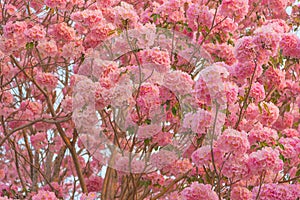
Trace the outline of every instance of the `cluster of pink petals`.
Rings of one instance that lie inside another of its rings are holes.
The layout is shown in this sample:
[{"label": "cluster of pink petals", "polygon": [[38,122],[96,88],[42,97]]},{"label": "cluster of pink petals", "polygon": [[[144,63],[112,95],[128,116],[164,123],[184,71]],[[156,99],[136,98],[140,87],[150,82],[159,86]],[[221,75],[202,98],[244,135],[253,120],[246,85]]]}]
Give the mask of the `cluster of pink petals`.
[{"label": "cluster of pink petals", "polygon": [[[294,199],[300,196],[300,185],[298,184],[263,184],[259,195],[259,200],[296,200]],[[257,187],[255,187],[252,192],[252,198],[256,198],[259,188]]]},{"label": "cluster of pink petals", "polygon": [[230,199],[233,200],[252,200],[252,195],[251,191],[250,191],[245,187],[238,186],[233,188],[230,194]]},{"label": "cluster of pink petals", "polygon": [[260,175],[264,172],[268,170],[273,170],[274,173],[281,171],[283,167],[283,162],[279,157],[279,151],[270,147],[264,147],[263,149],[253,152],[249,155],[249,157],[247,161],[247,165],[250,170],[251,175],[252,174],[256,174]]},{"label": "cluster of pink petals", "polygon": [[196,182],[193,182],[189,187],[184,189],[181,193],[182,197],[183,200],[192,200],[199,199],[214,200],[218,200],[218,198],[217,194],[213,191],[211,189],[211,185],[200,184]]},{"label": "cluster of pink petals", "polygon": [[272,145],[276,143],[274,142],[278,139],[278,135],[276,130],[268,127],[264,127],[260,124],[258,125],[257,125],[250,131],[248,135],[249,135],[248,138],[251,145],[257,142],[267,142],[265,143]]},{"label": "cluster of pink petals", "polygon": [[44,89],[45,88],[48,90],[46,91],[50,91],[52,90],[56,87],[58,82],[58,78],[54,75],[51,73],[45,73],[41,72],[36,75],[36,81],[39,85],[41,87]]},{"label": "cluster of pink petals", "polygon": [[183,95],[190,94],[192,91],[192,87],[193,89],[194,82],[189,74],[186,73],[178,70],[174,71],[171,71],[165,74],[164,78],[164,82],[163,85],[168,88],[172,91],[178,95]]},{"label": "cluster of pink petals", "polygon": [[243,131],[241,132],[238,131],[233,129],[226,129],[216,142],[216,148],[217,148],[221,151],[228,153],[232,153],[234,155],[240,156],[246,153],[250,147],[250,146],[246,132]]},{"label": "cluster of pink petals", "polygon": [[193,31],[197,31],[199,29],[199,25],[203,25],[209,27],[212,23],[213,18],[213,14],[209,9],[208,7],[203,5],[201,6],[198,4],[191,4],[188,9],[186,15],[187,13],[187,19],[189,26]]},{"label": "cluster of pink petals", "polygon": [[57,199],[54,192],[53,192],[41,190],[39,190],[37,194],[33,196],[32,195],[32,200],[39,200],[43,199],[50,200],[58,200],[58,197]]},{"label": "cluster of pink petals", "polygon": [[270,102],[263,102],[260,104],[262,108],[262,112],[258,119],[259,120],[261,124],[269,126],[275,123],[279,116],[279,109],[274,103]]},{"label": "cluster of pink petals", "polygon": [[296,34],[288,33],[283,36],[281,41],[280,42],[280,48],[282,49],[282,53],[284,56],[288,56],[294,58],[300,58],[300,40],[298,36]]},{"label": "cluster of pink petals", "polygon": [[235,19],[235,21],[239,22],[239,21],[243,19],[243,18],[248,12],[249,7],[248,2],[248,0],[223,0],[220,9],[220,13],[225,16],[228,16]]}]

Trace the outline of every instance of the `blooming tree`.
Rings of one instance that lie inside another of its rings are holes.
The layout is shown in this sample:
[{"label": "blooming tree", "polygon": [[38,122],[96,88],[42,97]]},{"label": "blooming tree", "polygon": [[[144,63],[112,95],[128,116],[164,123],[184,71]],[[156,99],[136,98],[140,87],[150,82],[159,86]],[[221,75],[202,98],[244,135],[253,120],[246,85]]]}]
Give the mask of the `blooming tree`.
[{"label": "blooming tree", "polygon": [[219,200],[223,199],[242,200],[295,200],[300,198],[300,95],[300,39],[296,33],[300,24],[300,7],[292,0],[154,0],[150,1],[116,0],[42,0],[21,1],[1,0],[0,74],[0,199],[70,199],[173,200]]}]

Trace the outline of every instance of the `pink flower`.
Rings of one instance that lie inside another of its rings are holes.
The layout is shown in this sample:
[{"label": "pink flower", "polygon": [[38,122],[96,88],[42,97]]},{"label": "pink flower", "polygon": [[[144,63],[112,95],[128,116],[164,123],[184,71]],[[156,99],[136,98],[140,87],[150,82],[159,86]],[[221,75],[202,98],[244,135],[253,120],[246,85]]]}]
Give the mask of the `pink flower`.
[{"label": "pink flower", "polygon": [[161,131],[162,127],[160,125],[154,124],[150,124],[152,125],[144,125],[139,127],[137,132],[137,136],[138,138],[143,140],[149,138],[150,138],[157,134]]},{"label": "pink flower", "polygon": [[236,23],[237,22],[241,21],[248,12],[249,7],[248,2],[248,0],[223,0],[220,9],[220,13],[225,16],[228,16],[235,19]]},{"label": "pink flower", "polygon": [[246,36],[237,40],[235,46],[234,53],[238,61],[242,63],[246,63],[254,60],[257,58],[257,54],[254,48],[255,48],[255,44],[253,43],[253,39],[255,39],[251,36]]},{"label": "pink flower", "polygon": [[258,119],[259,120],[261,124],[266,125],[271,125],[278,119],[279,115],[279,109],[274,103],[270,102],[263,102],[260,104],[262,111],[262,112]]},{"label": "pink flower", "polygon": [[101,10],[94,10],[86,9],[82,11],[78,11],[76,12],[71,14],[71,19],[75,21],[76,22],[80,23],[85,26],[89,27],[93,27],[94,26],[103,20],[103,18]]},{"label": "pink flower", "polygon": [[187,113],[184,118],[183,124],[183,128],[188,129],[189,129],[193,132],[199,134],[205,134],[206,128],[210,127],[212,118],[211,113],[207,111],[202,109],[197,109],[199,110],[195,113]]},{"label": "pink flower", "polygon": [[250,94],[250,97],[254,98],[256,103],[264,99],[265,97],[265,93],[264,86],[258,82],[254,82],[256,83],[253,83],[251,90],[249,96]]},{"label": "pink flower", "polygon": [[232,153],[237,156],[240,156],[247,152],[248,149],[250,149],[250,145],[248,140],[246,132],[243,131],[241,132],[238,131],[233,129],[226,129],[216,142],[216,148],[220,149],[220,150],[228,153]]},{"label": "pink flower", "polygon": [[31,136],[30,139],[32,146],[37,150],[38,150],[43,147],[47,144],[47,134],[44,132],[40,132],[36,133],[37,134]]},{"label": "pink flower", "polygon": [[24,33],[29,40],[32,40],[39,41],[45,38],[46,32],[43,26],[42,26],[38,24],[37,24],[32,27],[27,29]]},{"label": "pink flower", "polygon": [[276,173],[282,170],[283,165],[283,161],[279,158],[279,151],[270,147],[264,147],[264,148],[255,152],[252,152],[249,156],[248,160],[247,161],[247,165],[250,170],[251,174],[255,174],[260,175],[263,171],[272,170]]},{"label": "pink flower", "polygon": [[125,3],[127,2],[122,1],[120,4],[120,6],[113,7],[115,15],[114,24],[118,25],[118,26],[122,27],[125,25],[123,25],[125,21],[128,21],[128,27],[132,27],[132,28],[136,26],[138,21],[139,17],[136,12],[134,8],[131,4]]},{"label": "pink flower", "polygon": [[238,86],[233,82],[225,82],[225,89],[227,101],[228,105],[229,104],[235,103],[237,100],[238,90]]},{"label": "pink flower", "polygon": [[150,160],[151,166],[152,166],[158,169],[161,169],[166,166],[176,161],[177,157],[176,153],[172,151],[165,150],[161,150],[151,155]]},{"label": "pink flower", "polygon": [[157,143],[160,146],[165,146],[171,143],[172,141],[173,134],[172,134],[168,132],[159,132],[159,133],[153,136],[152,141],[153,143]]},{"label": "pink flower", "polygon": [[191,156],[193,163],[195,163],[196,166],[201,167],[204,165],[208,165],[211,159],[211,148],[208,144],[207,146],[203,146],[198,149],[197,150],[193,152],[192,156]]},{"label": "pink flower", "polygon": [[284,149],[279,149],[281,154],[286,158],[289,158],[296,161],[300,152],[299,151],[299,146],[296,146],[300,143],[300,139],[297,137],[286,138],[282,137],[281,139],[280,137],[279,143],[283,145]]},{"label": "pink flower", "polygon": [[86,184],[88,192],[100,192],[102,190],[103,178],[96,175],[93,175],[86,180]]},{"label": "pink flower", "polygon": [[284,71],[277,68],[274,68],[271,66],[266,70],[264,78],[269,88],[275,87],[280,89],[285,87],[285,73]]},{"label": "pink flower", "polygon": [[58,197],[57,199],[54,192],[53,192],[41,190],[39,190],[37,194],[32,197],[32,200],[43,200],[41,199],[46,200],[58,200]]},{"label": "pink flower", "polygon": [[260,113],[259,112],[258,106],[255,104],[254,103],[250,103],[247,108],[246,112],[244,113],[246,114],[245,117],[247,120],[255,120]]},{"label": "pink flower", "polygon": [[164,81],[163,85],[169,89],[174,92],[178,95],[183,95],[190,94],[192,90],[194,83],[194,82],[189,74],[186,73],[178,70],[174,71],[172,71],[167,73],[164,77]]},{"label": "pink flower", "polygon": [[51,40],[47,41],[48,40],[43,40],[39,42],[37,47],[42,57],[49,57],[47,56],[55,57],[57,55],[58,51],[56,43],[52,38]]},{"label": "pink flower", "polygon": [[197,4],[191,4],[186,12],[188,23],[189,27],[194,31],[197,31],[198,29],[198,24],[201,25],[203,25],[209,27],[211,26],[213,18],[213,14],[212,14],[207,6],[201,6]]},{"label": "pink flower", "polygon": [[157,48],[152,48],[154,49],[145,50],[141,52],[142,61],[143,65],[144,66],[151,69],[152,70],[153,68],[159,72],[163,73],[168,71],[170,68],[170,56],[168,52],[166,51],[162,51]]},{"label": "pink flower", "polygon": [[288,56],[294,58],[300,58],[300,41],[297,35],[296,34],[288,33],[290,34],[285,34],[282,38],[281,42],[280,43],[280,48],[282,49],[282,53],[284,56]]},{"label": "pink flower", "polygon": [[285,128],[282,132],[282,134],[286,136],[287,137],[299,137],[299,133],[296,129],[288,128],[286,130]]},{"label": "pink flower", "polygon": [[96,192],[90,192],[87,194],[83,194],[80,198],[80,200],[95,200],[99,198]]},{"label": "pink flower", "polygon": [[75,32],[74,28],[67,25],[67,23],[63,22],[64,23],[60,23],[53,25],[52,29],[49,32],[55,39],[59,41],[60,40],[64,41],[69,42],[75,39]]},{"label": "pink flower", "polygon": [[255,127],[249,132],[249,141],[251,145],[257,142],[265,142],[270,145],[275,144],[275,142],[278,138],[278,136],[277,131],[268,127],[264,127],[260,124]]},{"label": "pink flower", "polygon": [[147,117],[151,113],[159,108],[161,103],[160,98],[160,92],[159,87],[151,83],[145,83],[141,85],[138,96],[136,100],[137,104],[137,106],[139,106],[140,111],[142,115],[146,115]]},{"label": "pink flower", "polygon": [[36,81],[39,85],[40,86],[47,89],[47,91],[51,91],[55,89],[58,82],[58,80],[56,76],[51,73],[47,73],[39,72],[36,76]]},{"label": "pink flower", "polygon": [[47,6],[51,8],[56,8],[54,7],[63,8],[66,6],[67,2],[67,0],[46,0],[44,1]]},{"label": "pink flower", "polygon": [[221,166],[222,168],[222,174],[226,176],[227,178],[231,178],[235,180],[241,179],[242,178],[246,178],[249,174],[249,170],[247,167],[246,163],[248,156],[247,154],[243,155],[239,155],[238,157],[234,156],[231,156],[227,155],[224,159]]},{"label": "pink flower", "polygon": [[211,185],[207,184],[208,185],[202,184],[200,184],[196,182],[193,182],[190,186],[184,189],[181,193],[182,199],[185,200],[194,200],[198,199],[212,200],[218,200],[218,196],[217,195],[215,192],[211,190]]},{"label": "pink flower", "polygon": [[[259,197],[259,200],[295,200],[295,198],[300,196],[300,188],[299,184],[278,184],[272,183],[270,184],[264,184],[262,185]],[[254,188],[252,192],[252,198],[255,198],[257,194],[259,189],[258,186]]]},{"label": "pink flower", "polygon": [[213,57],[216,62],[220,61],[224,61],[226,64],[231,65],[235,63],[236,61],[236,59],[233,52],[234,48],[230,45],[224,44],[216,44],[208,43],[204,45],[203,44],[204,49]]},{"label": "pink flower", "polygon": [[252,199],[252,195],[251,191],[249,191],[246,187],[236,186],[238,187],[234,187],[231,192],[230,197],[231,200],[250,200]]}]

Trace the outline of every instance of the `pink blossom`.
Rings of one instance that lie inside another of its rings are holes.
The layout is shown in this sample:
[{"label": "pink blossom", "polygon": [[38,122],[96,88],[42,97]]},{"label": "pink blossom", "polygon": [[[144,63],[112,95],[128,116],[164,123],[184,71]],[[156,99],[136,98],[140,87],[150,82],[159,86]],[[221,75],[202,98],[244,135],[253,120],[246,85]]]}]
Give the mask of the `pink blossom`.
[{"label": "pink blossom", "polygon": [[200,109],[195,113],[187,113],[184,118],[183,124],[183,128],[188,129],[192,130],[191,131],[200,135],[205,133],[206,128],[210,127],[212,120],[212,118],[211,113],[205,110],[201,109]]},{"label": "pink blossom", "polygon": [[280,48],[282,49],[282,53],[284,56],[288,56],[294,58],[300,58],[300,41],[297,35],[296,34],[288,33],[283,36],[282,39],[280,43]]},{"label": "pink blossom", "polygon": [[192,156],[191,156],[193,163],[195,163],[196,166],[201,167],[204,165],[208,165],[209,161],[210,163],[211,157],[211,147],[207,145],[208,146],[203,146],[198,149],[197,150],[193,152]]},{"label": "pink blossom", "polygon": [[63,8],[66,6],[67,2],[67,0],[46,0],[44,1],[47,6],[51,8],[56,8],[54,7]]},{"label": "pink blossom", "polygon": [[291,128],[287,128],[287,129],[282,130],[282,134],[286,136],[287,137],[299,137],[299,132],[296,130]]},{"label": "pink blossom", "polygon": [[46,191],[43,190],[39,190],[37,194],[32,197],[32,200],[39,200],[43,199],[48,200],[58,200],[55,195],[54,192]]},{"label": "pink blossom", "polygon": [[176,153],[172,151],[165,150],[161,150],[151,155],[150,160],[151,166],[155,167],[159,169],[161,169],[166,166],[176,161],[177,157]]},{"label": "pink blossom", "polygon": [[[273,184],[266,184],[262,185],[259,197],[259,200],[294,200],[296,196],[297,197],[300,197],[299,188],[299,184],[275,184],[271,183]],[[258,192],[258,187],[255,187],[252,192],[252,198],[255,198]]]},{"label": "pink blossom", "polygon": [[278,119],[279,115],[279,109],[274,103],[270,102],[263,102],[260,104],[262,111],[262,112],[258,119],[259,120],[261,124],[266,125],[271,125]]},{"label": "pink blossom", "polygon": [[150,124],[152,125],[144,125],[139,127],[137,133],[137,137],[143,140],[149,138],[150,138],[159,133],[161,130],[162,129],[160,125],[154,124]]},{"label": "pink blossom", "polygon": [[64,41],[69,42],[75,39],[75,32],[74,28],[67,25],[67,23],[62,22],[64,23],[59,23],[52,26],[52,28],[49,32],[49,34],[53,36],[56,40],[60,40]]},{"label": "pink blossom", "polygon": [[238,61],[242,63],[246,63],[254,60],[257,58],[257,54],[254,48],[255,48],[255,43],[254,45],[253,40],[254,38],[250,36],[246,36],[246,37],[241,38],[236,41],[234,53]]},{"label": "pink blossom", "polygon": [[43,26],[37,24],[37,25],[32,26],[32,27],[27,29],[24,33],[29,40],[32,40],[39,41],[45,38],[46,32]]},{"label": "pink blossom", "polygon": [[189,26],[193,31],[197,31],[198,29],[198,24],[201,25],[203,25],[209,27],[211,26],[213,18],[213,14],[210,12],[208,7],[206,6],[201,6],[197,4],[191,4],[186,12]]},{"label": "pink blossom", "polygon": [[160,146],[165,146],[171,143],[172,142],[172,138],[174,136],[170,133],[168,132],[159,132],[159,133],[153,136],[152,141],[153,143],[157,143]]},{"label": "pink blossom", "polygon": [[230,104],[235,103],[237,100],[238,90],[238,86],[233,82],[225,82],[225,89],[227,101]]},{"label": "pink blossom", "polygon": [[58,81],[57,77],[50,73],[45,73],[39,72],[41,73],[38,73],[36,77],[36,81],[39,85],[40,86],[47,89],[47,91],[52,91],[56,86],[58,82]]},{"label": "pink blossom", "polygon": [[233,52],[234,48],[234,47],[231,46],[223,43],[224,44],[220,44],[216,45],[211,43],[208,43],[203,46],[205,50],[209,52],[212,57],[213,57],[216,62],[219,61],[224,61],[226,64],[231,65],[235,63],[236,61],[236,59]]},{"label": "pink blossom", "polygon": [[76,22],[80,23],[85,26],[91,27],[95,26],[95,25],[103,20],[103,18],[101,10],[91,10],[87,9],[82,11],[78,11],[76,12],[71,14],[71,19],[75,21]]},{"label": "pink blossom", "polygon": [[257,142],[265,142],[270,145],[275,144],[275,142],[278,138],[278,136],[277,131],[268,127],[264,127],[260,124],[256,126],[249,132],[249,141],[251,145]]},{"label": "pink blossom", "polygon": [[185,188],[181,193],[183,200],[192,200],[199,199],[214,200],[218,200],[218,198],[217,194],[213,191],[211,189],[211,185],[200,184],[196,182],[193,182],[190,186],[190,187]]},{"label": "pink blossom", "polygon": [[263,85],[258,82],[254,82],[256,83],[253,83],[251,90],[249,95],[251,95],[249,96],[255,99],[255,103],[256,102],[262,101],[265,97],[265,90]]},{"label": "pink blossom", "polygon": [[98,199],[98,196],[96,192],[90,192],[87,194],[83,194],[80,198],[80,200],[94,200]]},{"label": "pink blossom", "polygon": [[93,175],[86,180],[86,184],[88,192],[100,192],[102,190],[103,178],[99,176]]},{"label": "pink blossom", "polygon": [[247,109],[245,113],[245,118],[249,120],[255,120],[260,113],[259,112],[258,106],[255,104],[254,103],[250,103],[247,108]]},{"label": "pink blossom", "polygon": [[144,67],[146,65],[147,68],[153,69],[153,68],[159,72],[163,73],[168,71],[170,68],[170,56],[168,52],[166,51],[162,51],[157,48],[153,48],[153,49],[146,50],[142,52],[141,51],[142,62]]},{"label": "pink blossom", "polygon": [[281,154],[286,158],[289,158],[297,160],[299,158],[297,158],[300,152],[298,151],[300,150],[298,144],[300,143],[300,139],[298,137],[294,137],[286,138],[282,137],[281,139],[280,137],[279,143],[283,145],[284,149],[279,149]]},{"label": "pink blossom", "polygon": [[178,95],[183,95],[190,94],[192,88],[194,84],[194,82],[191,78],[191,76],[184,72],[177,70],[176,71],[172,71],[167,73],[164,77],[164,86],[168,88],[172,91],[174,92]]},{"label": "pink blossom", "polygon": [[132,5],[122,1],[119,6],[114,7],[115,16],[114,23],[115,24],[119,26],[123,27],[123,23],[126,21],[128,21],[128,27],[135,27],[139,18],[139,17],[136,12],[133,6]]},{"label": "pink blossom", "polygon": [[255,152],[252,152],[249,156],[248,160],[247,161],[247,165],[250,170],[251,173],[260,175],[263,171],[269,170],[273,170],[275,173],[281,171],[283,166],[283,162],[279,157],[279,151],[270,147],[264,147],[264,148]]},{"label": "pink blossom", "polygon": [[270,88],[274,87],[279,88],[283,88],[285,85],[285,73],[284,71],[277,68],[270,67],[266,70],[265,75],[265,81],[269,87]]},{"label": "pink blossom", "polygon": [[242,155],[247,152],[247,151],[250,147],[249,141],[248,140],[247,135],[244,131],[240,132],[236,130],[232,129],[226,129],[223,133],[218,139],[216,143],[216,148],[220,149],[220,150],[228,153],[232,153],[235,155]]},{"label": "pink blossom", "polygon": [[47,40],[43,40],[39,42],[37,47],[39,51],[39,53],[43,56],[41,57],[53,56],[55,57],[56,56],[58,52],[56,51],[58,51],[56,43],[53,39],[48,41]]},{"label": "pink blossom", "polygon": [[231,192],[230,199],[233,200],[250,200],[252,199],[252,195],[251,191],[249,191],[246,187],[236,186],[238,187],[234,187]]},{"label": "pink blossom", "polygon": [[235,19],[237,22],[241,21],[248,12],[249,7],[248,2],[248,0],[223,0],[220,9],[220,13],[225,16],[228,16]]},{"label": "pink blossom", "polygon": [[36,133],[37,134],[31,136],[30,139],[32,146],[37,150],[38,150],[43,147],[47,144],[47,134],[44,132],[40,132]]},{"label": "pink blossom", "polygon": [[249,170],[246,164],[248,156],[249,155],[239,155],[238,157],[230,155],[227,155],[222,163],[222,174],[226,176],[228,178],[230,178],[234,180],[238,180],[244,178],[246,178],[249,174]]}]

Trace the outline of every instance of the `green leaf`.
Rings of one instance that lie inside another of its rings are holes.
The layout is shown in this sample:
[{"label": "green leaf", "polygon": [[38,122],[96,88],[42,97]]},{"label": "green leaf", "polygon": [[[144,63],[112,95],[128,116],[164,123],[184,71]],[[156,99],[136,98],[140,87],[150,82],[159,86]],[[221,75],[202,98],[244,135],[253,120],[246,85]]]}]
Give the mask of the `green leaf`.
[{"label": "green leaf", "polygon": [[26,44],[26,48],[27,50],[35,48],[34,47],[34,42],[30,42]]},{"label": "green leaf", "polygon": [[145,122],[146,124],[150,125],[151,123],[151,119],[146,119]]},{"label": "green leaf", "polygon": [[281,154],[280,153],[279,157],[284,163],[286,161],[285,157]]},{"label": "green leaf", "polygon": [[151,141],[151,140],[152,139],[148,138],[144,140],[144,144],[147,145],[149,145]]},{"label": "green leaf", "polygon": [[299,169],[296,173],[296,176],[300,176],[300,171]]},{"label": "green leaf", "polygon": [[160,19],[160,15],[159,14],[155,14],[155,13],[150,16],[153,18],[153,22],[156,22],[159,17]]},{"label": "green leaf", "polygon": [[177,111],[176,107],[172,107],[172,114],[175,116],[177,112]]},{"label": "green leaf", "polygon": [[285,149],[283,144],[279,143],[278,146],[282,149],[284,150]]},{"label": "green leaf", "polygon": [[265,110],[266,110],[269,115],[270,115],[270,111],[266,103],[263,103],[263,106]]},{"label": "green leaf", "polygon": [[167,112],[170,108],[170,100],[167,100],[166,103],[167,107],[166,105],[166,110]]}]

